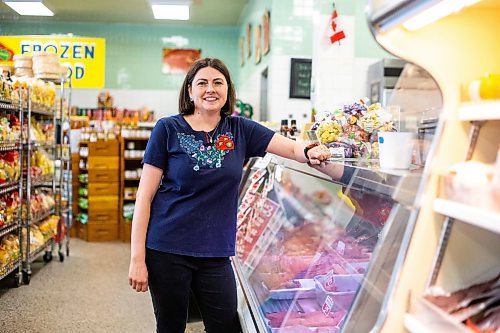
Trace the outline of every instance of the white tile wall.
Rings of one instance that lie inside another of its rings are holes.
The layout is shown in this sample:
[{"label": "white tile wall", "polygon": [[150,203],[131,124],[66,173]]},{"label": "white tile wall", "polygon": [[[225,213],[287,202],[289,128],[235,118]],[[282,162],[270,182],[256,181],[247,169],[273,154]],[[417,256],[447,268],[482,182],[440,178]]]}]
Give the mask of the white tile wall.
[{"label": "white tile wall", "polygon": [[320,17],[314,21],[315,26],[313,30],[315,31],[313,53],[313,75],[315,91],[313,101],[314,107],[320,112],[326,110],[331,110],[345,103],[351,103],[360,98],[366,97],[366,82],[368,66],[378,60],[370,58],[355,58],[355,46],[354,41],[356,36],[354,16],[342,16],[338,18],[337,23],[338,28],[343,30],[346,34],[346,38],[335,44],[329,44],[326,30],[329,20],[329,15],[320,15]]}]

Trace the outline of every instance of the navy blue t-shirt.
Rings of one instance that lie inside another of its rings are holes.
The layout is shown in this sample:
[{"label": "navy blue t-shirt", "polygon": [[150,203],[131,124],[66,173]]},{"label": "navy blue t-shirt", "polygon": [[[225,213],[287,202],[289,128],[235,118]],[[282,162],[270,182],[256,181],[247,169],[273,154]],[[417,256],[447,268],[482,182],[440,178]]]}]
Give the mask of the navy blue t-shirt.
[{"label": "navy blue t-shirt", "polygon": [[162,181],[152,202],[145,247],[169,253],[201,257],[226,257],[235,255],[235,246],[238,194],[238,190],[245,158],[256,156],[263,156],[274,133],[269,129],[253,121],[239,117],[223,117],[218,127],[213,134],[213,143],[208,143],[206,132],[193,130],[181,114],[160,119],[154,127],[145,152],[143,162],[160,168],[164,171]]}]

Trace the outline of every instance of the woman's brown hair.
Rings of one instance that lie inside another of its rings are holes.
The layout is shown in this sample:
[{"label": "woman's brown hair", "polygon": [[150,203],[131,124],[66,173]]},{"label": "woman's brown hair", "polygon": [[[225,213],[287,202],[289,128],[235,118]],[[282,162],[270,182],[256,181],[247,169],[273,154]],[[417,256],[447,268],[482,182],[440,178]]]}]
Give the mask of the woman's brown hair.
[{"label": "woman's brown hair", "polygon": [[214,68],[223,74],[226,80],[228,87],[228,93],[227,100],[221,111],[221,116],[228,116],[232,114],[235,107],[235,103],[236,99],[234,86],[231,80],[229,71],[226,66],[221,60],[214,58],[206,58],[195,61],[186,75],[179,94],[179,113],[183,115],[189,115],[194,113],[194,103],[191,101],[189,93],[189,88],[192,84],[194,78],[198,71],[203,68],[208,67]]}]

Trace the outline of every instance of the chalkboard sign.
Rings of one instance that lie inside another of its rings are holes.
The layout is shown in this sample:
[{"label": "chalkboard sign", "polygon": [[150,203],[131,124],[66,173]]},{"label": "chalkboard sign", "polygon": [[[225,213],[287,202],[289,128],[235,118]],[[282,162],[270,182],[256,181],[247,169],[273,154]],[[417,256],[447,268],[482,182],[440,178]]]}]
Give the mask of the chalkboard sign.
[{"label": "chalkboard sign", "polygon": [[312,62],[311,59],[302,59],[292,58],[291,61],[290,87],[289,96],[291,98],[299,98],[310,99],[311,81],[311,66]]}]

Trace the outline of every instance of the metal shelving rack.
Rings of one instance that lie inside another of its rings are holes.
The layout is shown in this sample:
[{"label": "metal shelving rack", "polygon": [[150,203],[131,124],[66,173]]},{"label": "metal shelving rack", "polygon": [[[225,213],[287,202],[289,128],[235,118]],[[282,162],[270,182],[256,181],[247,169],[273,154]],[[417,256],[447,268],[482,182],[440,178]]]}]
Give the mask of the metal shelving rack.
[{"label": "metal shelving rack", "polygon": [[[11,261],[5,266],[0,268],[0,280],[2,280],[17,270],[17,272],[13,277],[16,288],[22,283],[22,253],[20,253],[17,259]],[[7,225],[0,227],[0,239],[4,236],[10,233],[16,233],[20,244],[19,246],[21,252],[21,239],[22,235],[21,228],[21,210],[18,210],[17,216],[13,222]],[[21,98],[18,105],[6,100],[0,99],[0,114],[8,114],[17,113],[17,117],[22,120],[23,101],[21,93]],[[9,181],[0,185],[0,195],[1,195],[18,191],[20,198],[20,202],[22,202],[22,174],[17,181]],[[19,170],[21,175],[22,170],[22,149],[21,138],[16,141],[10,142],[0,141],[0,152],[12,151],[16,151],[20,152]],[[22,132],[22,124],[21,126],[21,134]]]},{"label": "metal shelving rack", "polygon": [[[57,125],[59,128],[58,146],[56,159],[60,163],[57,188],[59,199],[56,204],[56,213],[60,216],[62,220],[57,229],[58,236],[57,240],[59,260],[64,262],[63,244],[65,240],[65,248],[66,256],[69,256],[70,251],[69,247],[70,241],[70,231],[72,223],[72,190],[71,167],[70,138],[70,115],[65,113],[64,106],[64,102],[66,99],[71,106],[71,100],[72,84],[71,79],[63,79],[59,82],[60,90],[60,102],[59,106],[60,112],[60,117],[56,117]],[[62,203],[66,200],[66,208]]]},{"label": "metal shelving rack", "polygon": [[46,263],[52,260],[52,251],[54,246],[54,242],[52,238],[33,252],[31,249],[30,230],[32,225],[39,223],[51,215],[55,213],[55,207],[36,216],[32,216],[31,211],[31,195],[33,189],[42,187],[52,189],[52,194],[55,198],[55,191],[56,187],[55,178],[55,169],[51,179],[45,179],[35,182],[32,178],[30,170],[31,166],[31,159],[32,155],[35,150],[43,147],[53,151],[54,161],[56,157],[56,144],[55,140],[52,144],[40,144],[35,142],[31,136],[31,120],[34,115],[38,117],[47,118],[51,120],[55,131],[56,125],[56,119],[55,115],[56,109],[55,103],[52,111],[46,109],[45,107],[32,103],[32,95],[31,88],[28,88],[27,108],[23,108],[21,115],[21,123],[24,127],[24,115],[26,115],[26,138],[24,138],[24,130],[22,130],[22,158],[26,160],[26,175],[21,177],[26,177],[26,183],[22,190],[26,195],[26,210],[24,218],[22,220],[22,226],[26,231],[26,239],[21,242],[26,244],[25,253],[22,253],[22,275],[24,284],[29,284],[31,277],[31,263],[38,258],[42,252],[44,254],[43,258]]}]

